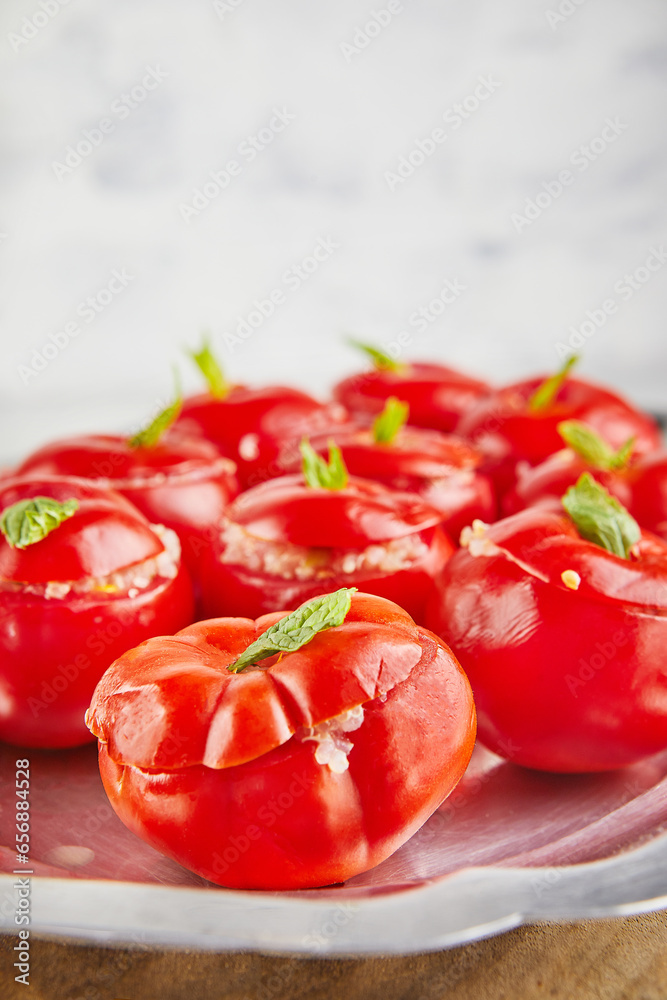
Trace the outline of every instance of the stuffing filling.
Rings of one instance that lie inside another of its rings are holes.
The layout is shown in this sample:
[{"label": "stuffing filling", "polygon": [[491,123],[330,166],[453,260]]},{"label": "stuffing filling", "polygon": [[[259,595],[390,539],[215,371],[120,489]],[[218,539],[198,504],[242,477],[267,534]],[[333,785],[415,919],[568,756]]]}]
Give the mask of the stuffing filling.
[{"label": "stuffing filling", "polygon": [[328,767],[333,773],[342,774],[349,768],[348,756],[353,747],[353,743],[343,735],[360,728],[364,720],[364,708],[359,705],[313,727],[306,727],[298,738],[303,742],[314,741],[317,745],[315,751],[315,759],[318,764]]},{"label": "stuffing filling", "polygon": [[363,549],[322,548],[299,546],[288,543],[272,542],[255,537],[233,522],[225,521],[221,532],[222,552],[219,559],[223,564],[240,565],[250,570],[285,579],[308,580],[370,572],[393,573],[409,567],[424,558],[430,549],[417,533],[380,543],[376,542]]},{"label": "stuffing filling", "polygon": [[175,532],[161,525],[151,525],[152,529],[158,536],[165,547],[163,552],[145,561],[116,571],[104,577],[87,577],[73,581],[53,581],[45,583],[25,583],[18,581],[0,581],[0,590],[20,592],[50,599],[61,600],[71,594],[84,594],[137,597],[140,592],[149,588],[157,578],[174,579],[178,573],[181,551],[180,542]]}]

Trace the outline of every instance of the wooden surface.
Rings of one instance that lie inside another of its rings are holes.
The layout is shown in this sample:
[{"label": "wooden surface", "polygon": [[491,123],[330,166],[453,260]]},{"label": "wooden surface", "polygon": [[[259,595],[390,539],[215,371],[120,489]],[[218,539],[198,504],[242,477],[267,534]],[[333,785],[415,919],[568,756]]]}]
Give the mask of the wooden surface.
[{"label": "wooden surface", "polygon": [[5,1000],[263,1000],[469,1000],[665,1000],[667,996],[667,912],[643,916],[566,925],[542,925],[524,928],[457,949],[417,956],[339,960],[300,959],[252,954],[216,954],[192,952],[119,950],[33,939],[30,987],[13,983],[13,939],[0,937],[0,996]]}]

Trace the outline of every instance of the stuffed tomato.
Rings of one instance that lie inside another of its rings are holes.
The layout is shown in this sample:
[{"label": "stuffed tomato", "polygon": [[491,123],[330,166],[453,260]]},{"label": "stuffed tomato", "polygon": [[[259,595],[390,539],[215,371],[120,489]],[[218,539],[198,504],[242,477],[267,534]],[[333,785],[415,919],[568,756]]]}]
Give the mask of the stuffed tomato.
[{"label": "stuffed tomato", "polygon": [[410,409],[410,423],[416,426],[447,432],[453,431],[464,414],[491,391],[488,384],[440,364],[421,362],[398,362],[374,347],[353,342],[371,357],[375,365],[373,369],[345,378],[334,387],[334,398],[356,417],[368,421],[381,411],[387,399],[393,396],[408,402]]},{"label": "stuffed tomato", "polygon": [[193,601],[190,580],[182,565],[178,537],[169,529],[151,524],[121,495],[99,488],[84,480],[67,477],[18,477],[3,481],[0,491],[0,739],[23,746],[56,748],[79,745],[91,739],[83,718],[98,679],[113,660],[125,649],[155,634],[193,621]]},{"label": "stuffed tomato", "polygon": [[629,439],[623,447],[615,451],[588,426],[577,421],[566,421],[558,425],[559,432],[568,447],[555,453],[537,466],[519,468],[516,486],[505,497],[503,503],[505,513],[510,514],[536,504],[549,505],[558,509],[561,497],[567,488],[575,484],[582,473],[588,472],[625,506],[641,526],[667,540],[667,453],[663,450],[649,453],[637,457],[634,453],[634,439]]},{"label": "stuffed tomato", "polygon": [[503,512],[508,515],[537,504],[547,504],[560,511],[561,498],[567,489],[575,484],[583,472],[588,472],[626,507],[632,508],[632,484],[637,464],[634,452],[634,439],[630,438],[620,449],[612,449],[604,439],[585,423],[573,419],[558,424],[557,429],[562,441],[566,446],[535,466],[519,462],[515,486],[504,496],[502,503]]},{"label": "stuffed tomato", "polygon": [[191,354],[208,383],[208,392],[185,398],[176,426],[189,434],[196,434],[210,441],[235,462],[240,483],[244,489],[283,474],[285,470],[279,455],[297,451],[294,442],[305,436],[346,424],[349,418],[343,407],[337,404],[323,404],[302,391],[282,385],[254,388],[226,383],[222,370],[206,342],[201,351]]},{"label": "stuffed tomato", "polygon": [[52,442],[30,455],[16,471],[21,475],[58,474],[76,476],[96,481],[101,487],[113,489],[123,494],[153,523],[162,524],[176,532],[180,538],[184,560],[193,578],[197,579],[199,557],[230,500],[239,493],[234,462],[224,457],[209,441],[168,430],[154,441],[141,435],[130,439],[115,435],[88,435]]},{"label": "stuffed tomato", "polygon": [[202,557],[201,572],[204,608],[207,615],[259,616],[344,586],[354,586],[397,602],[419,622],[435,575],[454,550],[440,524],[441,514],[415,495],[397,492],[377,483],[348,476],[337,448],[331,448],[329,465],[304,443],[304,473],[273,479],[240,495],[229,507],[221,523],[218,537]]},{"label": "stuffed tomato", "polygon": [[99,744],[100,771],[109,800],[122,821],[139,837],[193,871],[218,884],[245,889],[291,889],[320,886],[343,881],[380,863],[412,835],[455,787],[469,762],[475,737],[475,713],[469,684],[454,655],[440,639],[415,625],[406,612],[385,599],[344,589],[308,602],[290,615],[280,612],[257,619],[223,618],[201,622],[172,636],[154,638],[119,658],[100,680],[86,719]]},{"label": "stuffed tomato", "polygon": [[586,473],[565,495],[560,513],[537,505],[486,527],[478,521],[467,533],[466,544],[450,561],[438,579],[427,613],[427,623],[451,644],[470,678],[478,710],[480,739],[494,751],[520,764],[549,771],[582,772],[618,768],[667,748],[667,543],[641,530],[623,507]]},{"label": "stuffed tomato", "polygon": [[[409,417],[409,405],[391,396],[370,428],[349,428],[326,435],[319,435],[311,439],[311,445],[322,457],[326,452],[329,440],[333,440],[341,452],[344,463],[352,475],[379,482],[392,489],[416,494],[441,514],[442,526],[452,540],[457,542],[462,528],[476,519],[495,520],[496,504],[491,480],[479,471],[482,460],[482,454],[461,438],[436,431],[405,425]],[[297,467],[296,460],[292,461],[292,469]]]},{"label": "stuffed tomato", "polygon": [[457,433],[471,440],[486,456],[484,468],[493,478],[500,499],[515,485],[519,462],[534,466],[563,447],[557,425],[566,420],[577,420],[586,424],[606,441],[611,449],[620,449],[633,437],[636,456],[657,449],[660,441],[659,427],[651,417],[639,411],[613,392],[590,382],[570,377],[569,371],[577,358],[572,358],[554,376],[524,380],[499,389],[483,399],[461,419],[456,429]]}]

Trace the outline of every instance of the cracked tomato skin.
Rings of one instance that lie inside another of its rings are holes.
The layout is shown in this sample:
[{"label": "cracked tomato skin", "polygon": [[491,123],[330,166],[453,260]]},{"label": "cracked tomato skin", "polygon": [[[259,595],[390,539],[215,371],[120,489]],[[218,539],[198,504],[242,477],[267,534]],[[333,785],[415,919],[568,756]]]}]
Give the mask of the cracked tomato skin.
[{"label": "cracked tomato skin", "polygon": [[241,488],[246,489],[285,472],[278,455],[290,443],[294,452],[298,454],[298,442],[303,437],[336,427],[348,420],[348,415],[342,406],[334,404],[322,404],[304,392],[286,386],[268,386],[254,389],[243,386],[234,386],[224,398],[220,399],[206,393],[186,398],[175,426],[188,434],[197,434],[214,443],[223,454],[235,462]]},{"label": "cracked tomato skin", "polygon": [[127,438],[113,435],[89,435],[55,441],[39,449],[26,459],[16,472],[20,475],[70,475],[100,481],[98,485],[121,492],[153,523],[162,524],[174,530],[180,537],[184,560],[193,579],[197,579],[200,553],[209,543],[211,534],[228,504],[239,492],[234,463],[221,455],[214,445],[200,438],[188,437],[175,431],[167,431],[154,447],[131,447]]},{"label": "cracked tomato skin", "polygon": [[[308,487],[300,474],[276,478],[242,494],[228,509],[223,527],[242,532],[255,545],[271,544],[279,562],[284,558],[302,566],[312,559],[321,569],[321,573],[304,578],[298,570],[289,575],[268,571],[254,557],[232,556],[230,545],[222,533],[202,556],[201,573],[204,609],[207,615],[260,616],[287,606],[296,606],[318,595],[352,585],[400,604],[417,622],[423,618],[424,607],[436,574],[455,549],[440,525],[442,515],[415,495],[394,491],[380,484],[351,476],[345,489],[335,490]],[[344,573],[339,562],[346,554],[352,557],[373,544],[380,545],[400,539],[413,540],[419,547],[420,557],[397,569],[354,569]],[[336,555],[339,559],[334,573],[327,568]]]},{"label": "cracked tomato skin", "polygon": [[[451,644],[468,675],[475,695],[481,741],[492,750],[518,764],[553,772],[589,772],[625,766],[667,748],[667,544],[645,532],[629,560],[622,559],[581,538],[565,514],[536,506],[495,523],[452,558],[439,577],[425,617],[429,626]],[[578,589],[568,589],[560,574],[571,569],[581,577]]]},{"label": "cracked tomato skin", "polygon": [[454,431],[460,419],[474,404],[491,392],[488,384],[450,368],[434,363],[415,362],[407,364],[398,371],[379,369],[367,371],[348,377],[337,384],[334,389],[334,397],[354,415],[367,420],[380,413],[389,396],[394,396],[410,404],[409,423],[416,426],[448,432]]},{"label": "cracked tomato skin", "polygon": [[511,384],[490,394],[460,419],[456,432],[476,445],[487,456],[483,468],[493,479],[500,499],[516,484],[517,463],[522,461],[535,466],[564,446],[557,429],[558,422],[575,419],[586,423],[616,451],[631,437],[635,437],[634,454],[639,455],[659,448],[660,432],[655,421],[609,390],[584,380],[568,377],[562,385],[554,402],[539,412],[529,410],[528,401],[546,377],[539,377]]},{"label": "cracked tomato skin", "polygon": [[12,547],[0,536],[0,739],[22,746],[53,748],[76,746],[91,740],[83,717],[98,679],[117,655],[150,636],[193,620],[191,581],[179,562],[174,577],[157,576],[133,597],[127,591],[115,593],[100,590],[46,597],[45,584],[81,582],[91,578],[103,578],[161,555],[165,545],[142,514],[120,495],[75,477],[16,477],[0,483],[0,511],[20,500],[47,495],[61,501],[77,498],[80,509],[42,540],[21,550]]},{"label": "cracked tomato skin", "polygon": [[[310,438],[310,445],[326,459],[329,440],[333,440],[341,451],[344,463],[350,474],[379,482],[394,490],[413,492],[441,513],[443,528],[453,542],[458,542],[461,530],[475,519],[490,521],[495,520],[496,504],[492,483],[488,477],[478,471],[482,461],[482,454],[461,438],[426,429],[409,426],[401,429],[392,443],[376,443],[371,429],[355,428]],[[294,458],[289,471],[296,471],[301,463]]]},{"label": "cracked tomato skin", "polygon": [[[113,808],[131,830],[154,847],[210,881],[237,889],[295,889],[339,883],[382,862],[419,828],[457,784],[470,760],[475,736],[475,713],[469,684],[454,655],[440,639],[417,626],[401,608],[379,597],[356,593],[343,625],[321,632],[299,650],[263,661],[263,665],[232,674],[226,666],[268,627],[288,612],[282,611],[257,620],[226,618],[203,621],[173,636],[152,639],[118,659],[99,682],[87,721],[99,741],[101,777]],[[349,735],[348,769],[338,774],[315,760],[315,743],[302,739],[306,727],[311,727],[362,705],[363,724]]]}]

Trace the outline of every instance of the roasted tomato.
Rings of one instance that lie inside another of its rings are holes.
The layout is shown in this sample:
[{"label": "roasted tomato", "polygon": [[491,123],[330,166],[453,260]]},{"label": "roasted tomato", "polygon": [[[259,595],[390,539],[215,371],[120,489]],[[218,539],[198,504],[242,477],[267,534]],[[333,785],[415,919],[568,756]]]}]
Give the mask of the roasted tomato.
[{"label": "roasted tomato", "polygon": [[410,408],[410,423],[417,426],[449,432],[454,430],[462,416],[491,391],[488,384],[436,363],[414,362],[399,363],[375,348],[354,342],[371,357],[375,364],[375,369],[346,378],[334,387],[334,396],[351,413],[367,420],[379,413],[389,397],[394,396],[407,402]]},{"label": "roasted tomato", "polygon": [[200,435],[212,442],[236,463],[239,480],[244,489],[283,474],[285,470],[279,459],[279,454],[289,454],[288,444],[294,445],[302,437],[348,423],[348,414],[339,404],[322,404],[304,392],[284,386],[268,386],[256,389],[226,384],[221,368],[206,343],[201,351],[192,355],[208,382],[209,392],[186,398],[176,425],[187,433]]},{"label": "roasted tomato", "polygon": [[[453,541],[458,541],[461,530],[475,519],[494,520],[496,507],[492,484],[489,478],[478,471],[482,455],[463,439],[436,431],[404,425],[409,413],[408,404],[391,396],[370,428],[352,428],[312,438],[310,443],[320,456],[326,454],[329,441],[333,440],[339,448],[348,471],[353,475],[379,482],[393,489],[417,494],[441,514],[443,527]],[[293,458],[289,472],[298,469],[298,461]]]},{"label": "roasted tomato", "polygon": [[348,477],[338,449],[332,445],[329,465],[305,442],[301,442],[304,455],[304,473],[280,477],[250,489],[231,504],[221,524],[218,538],[202,556],[202,583],[204,607],[207,614],[257,617],[343,586],[355,586],[397,602],[419,622],[436,573],[454,549],[440,526],[440,513],[413,494],[396,492],[378,483]]},{"label": "roasted tomato", "polygon": [[144,432],[130,439],[114,435],[87,435],[52,442],[30,455],[17,470],[18,474],[35,475],[52,474],[71,475],[98,481],[99,485],[122,492],[152,523],[162,524],[174,530],[180,537],[184,559],[193,578],[197,580],[200,552],[210,543],[211,535],[229,501],[239,493],[234,463],[225,457],[209,442],[197,437],[188,437],[172,428],[154,440]]},{"label": "roasted tomato", "polygon": [[586,424],[599,434],[613,449],[621,448],[630,438],[634,438],[634,453],[640,455],[657,448],[660,440],[659,428],[653,419],[637,410],[609,390],[585,381],[569,377],[569,371],[576,359],[572,358],[555,376],[525,380],[497,390],[481,401],[461,419],[456,431],[477,445],[486,455],[484,470],[492,474],[499,497],[504,496],[515,484],[519,460],[534,466],[563,447],[557,425],[565,420],[575,419]]},{"label": "roasted tomato", "polygon": [[56,748],[79,745],[91,739],[83,718],[95,685],[106,668],[121,652],[150,636],[192,622],[193,604],[191,582],[181,563],[179,538],[169,529],[151,524],[123,496],[74,477],[14,477],[0,483],[0,730],[0,739],[23,746]]},{"label": "roasted tomato", "polygon": [[547,504],[560,511],[562,496],[569,487],[575,484],[583,472],[588,472],[625,506],[630,508],[632,493],[631,484],[637,462],[633,460],[634,439],[628,440],[623,447],[615,451],[591,428],[579,421],[570,420],[559,423],[557,429],[567,447],[553,454],[536,466],[531,466],[526,463],[518,463],[516,485],[504,496],[502,504],[504,513],[509,515],[534,504]]},{"label": "roasted tomato", "polygon": [[453,654],[439,638],[417,627],[404,610],[384,599],[344,589],[307,603],[285,618],[282,611],[257,620],[225,618],[201,622],[172,636],[152,639],[115,661],[96,689],[86,721],[99,740],[100,773],[111,804],[123,822],[148,843],[209,880],[228,887],[255,889],[295,889],[341,882],[380,863],[411,836],[454,788],[468,764],[475,736],[475,715],[469,684]]},{"label": "roasted tomato", "polygon": [[629,764],[667,748],[667,543],[641,530],[623,507],[586,473],[565,495],[560,513],[538,505],[486,527],[478,521],[467,533],[466,546],[457,552],[440,574],[427,614],[427,623],[451,644],[471,680],[478,710],[480,739],[492,750],[520,764],[549,771],[582,772],[610,769]]}]

